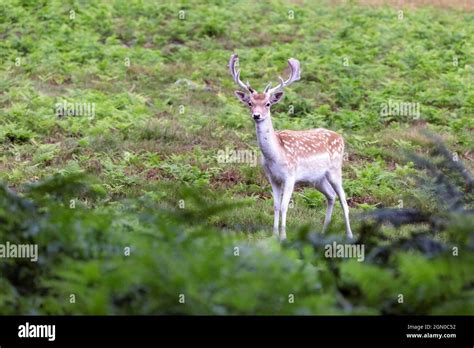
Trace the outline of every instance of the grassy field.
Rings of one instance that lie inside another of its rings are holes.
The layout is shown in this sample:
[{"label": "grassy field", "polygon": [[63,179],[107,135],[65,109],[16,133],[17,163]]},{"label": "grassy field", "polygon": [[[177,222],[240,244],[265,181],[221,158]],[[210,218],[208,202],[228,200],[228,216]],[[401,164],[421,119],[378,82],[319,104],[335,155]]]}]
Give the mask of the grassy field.
[{"label": "grassy field", "polygon": [[[300,59],[302,79],[287,89],[283,101],[272,109],[275,129],[304,129],[324,127],[341,133],[347,142],[343,177],[355,234],[361,236],[366,224],[361,214],[381,208],[411,208],[436,213],[440,208],[414,177],[427,175],[404,152],[430,156],[430,140],[420,131],[427,130],[440,136],[455,161],[462,162],[471,173],[474,168],[474,13],[467,7],[450,8],[426,6],[367,6],[349,2],[318,1],[218,2],[155,3],[151,1],[4,1],[0,9],[0,179],[10,190],[3,192],[0,220],[2,240],[38,242],[41,251],[38,265],[9,261],[2,264],[0,311],[7,313],[130,313],[295,314],[474,313],[473,279],[467,270],[474,256],[470,248],[459,264],[411,252],[393,256],[387,269],[348,260],[337,264],[343,279],[331,273],[333,265],[322,258],[320,244],[305,242],[306,234],[318,236],[325,213],[325,199],[313,189],[297,188],[288,215],[288,245],[281,246],[270,238],[273,211],[270,186],[258,164],[251,160],[222,163],[218,155],[234,150],[259,156],[253,120],[233,95],[236,88],[226,66],[232,51],[239,54],[243,77],[259,90],[283,73],[289,57]],[[396,228],[389,224],[379,228],[386,241],[432,231],[429,224]],[[343,238],[342,210],[337,204],[328,238]],[[472,235],[473,219],[471,214],[465,220],[466,246]],[[434,241],[457,245],[449,229]],[[405,293],[410,305],[397,307],[398,294]],[[455,278],[449,289],[437,290],[450,275]],[[298,303],[291,307],[284,298],[297,293]],[[186,294],[186,306],[178,301],[179,294]],[[392,107],[413,106],[408,112]],[[384,285],[374,290],[372,282]]]}]

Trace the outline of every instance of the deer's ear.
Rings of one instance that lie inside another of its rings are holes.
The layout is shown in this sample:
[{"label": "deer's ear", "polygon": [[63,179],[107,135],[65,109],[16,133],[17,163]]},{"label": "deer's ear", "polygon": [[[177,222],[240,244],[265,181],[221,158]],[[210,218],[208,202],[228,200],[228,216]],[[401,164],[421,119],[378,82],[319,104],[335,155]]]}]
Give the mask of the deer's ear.
[{"label": "deer's ear", "polygon": [[273,94],[272,94],[270,98],[270,102],[272,105],[278,103],[282,98],[284,94],[283,92],[277,92]]},{"label": "deer's ear", "polygon": [[250,101],[250,97],[245,93],[241,91],[235,91],[235,94],[240,101],[246,104]]}]

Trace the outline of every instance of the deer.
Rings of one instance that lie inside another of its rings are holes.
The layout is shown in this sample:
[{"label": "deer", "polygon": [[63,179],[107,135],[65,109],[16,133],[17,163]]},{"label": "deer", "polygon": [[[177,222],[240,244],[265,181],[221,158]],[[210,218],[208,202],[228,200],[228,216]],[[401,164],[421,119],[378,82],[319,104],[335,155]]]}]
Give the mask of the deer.
[{"label": "deer", "polygon": [[285,80],[280,76],[280,83],[272,89],[272,82],[268,83],[263,92],[259,93],[250,86],[249,82],[243,83],[240,77],[240,71],[236,67],[239,58],[237,54],[232,54],[228,66],[233,80],[241,90],[235,91],[236,98],[249,108],[251,116],[254,120],[258,145],[262,154],[261,163],[272,188],[274,214],[273,235],[282,241],[286,240],[286,222],[288,207],[296,184],[314,187],[326,197],[327,205],[322,233],[326,232],[331,221],[336,196],[338,197],[344,214],[345,230],[347,238],[353,238],[349,218],[349,210],[344,189],[342,185],[342,168],[344,153],[344,138],[336,132],[322,128],[306,130],[287,130],[275,131],[272,122],[270,110],[272,106],[280,101],[284,94],[283,89],[296,81],[300,80],[300,62],[292,57],[288,61],[290,76]]}]

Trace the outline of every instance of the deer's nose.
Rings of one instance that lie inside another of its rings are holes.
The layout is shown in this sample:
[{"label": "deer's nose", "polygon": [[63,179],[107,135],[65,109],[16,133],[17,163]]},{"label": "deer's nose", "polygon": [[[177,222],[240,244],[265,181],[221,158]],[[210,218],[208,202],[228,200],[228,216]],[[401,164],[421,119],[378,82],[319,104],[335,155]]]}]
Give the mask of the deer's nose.
[{"label": "deer's nose", "polygon": [[253,119],[256,120],[260,119],[261,118],[261,114],[259,113],[254,113],[253,115]]}]

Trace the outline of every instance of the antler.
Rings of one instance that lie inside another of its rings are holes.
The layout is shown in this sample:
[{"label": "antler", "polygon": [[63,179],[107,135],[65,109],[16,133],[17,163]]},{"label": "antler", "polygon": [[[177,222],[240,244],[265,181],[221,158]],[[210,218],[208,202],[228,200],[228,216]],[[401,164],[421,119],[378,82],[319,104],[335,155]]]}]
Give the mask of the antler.
[{"label": "antler", "polygon": [[288,63],[290,70],[290,76],[285,82],[282,77],[279,77],[280,81],[281,81],[279,85],[273,88],[269,88],[271,87],[271,82],[267,85],[264,92],[267,93],[272,94],[283,88],[300,79],[300,65],[299,61],[293,58],[288,59]]},{"label": "antler", "polygon": [[232,55],[229,62],[229,69],[232,76],[236,84],[250,93],[254,93],[255,92],[250,86],[248,80],[246,85],[240,79],[240,70],[236,70],[235,64],[236,65],[237,60],[239,59],[237,54],[232,54]]}]

